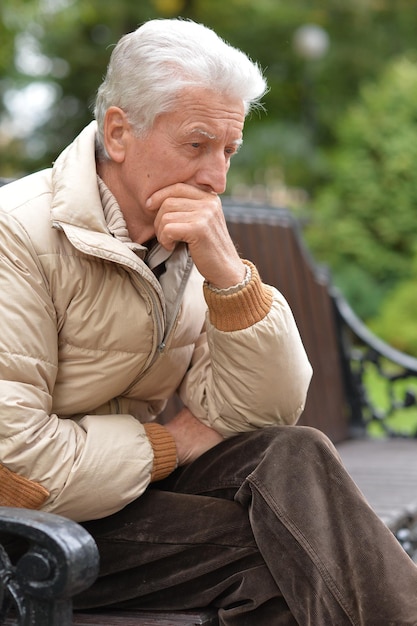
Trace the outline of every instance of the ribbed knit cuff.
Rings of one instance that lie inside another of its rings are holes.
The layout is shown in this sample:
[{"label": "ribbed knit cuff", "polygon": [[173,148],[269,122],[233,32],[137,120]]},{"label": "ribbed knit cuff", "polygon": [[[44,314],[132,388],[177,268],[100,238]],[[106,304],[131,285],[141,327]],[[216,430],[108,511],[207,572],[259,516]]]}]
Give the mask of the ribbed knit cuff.
[{"label": "ribbed knit cuff", "polygon": [[4,466],[0,464],[0,505],[5,506],[35,509],[39,509],[49,496],[49,491],[39,484],[13,472]]},{"label": "ribbed knit cuff", "polygon": [[167,477],[177,466],[177,454],[175,442],[170,432],[163,426],[157,423],[147,423],[143,425],[147,436],[153,449],[154,457],[153,468],[151,476],[151,483]]},{"label": "ribbed knit cuff", "polygon": [[269,312],[271,308],[273,297],[271,289],[262,283],[257,270],[255,266],[247,260],[242,261],[251,267],[251,279],[247,285],[237,292],[230,294],[224,294],[213,291],[205,282],[203,287],[204,291],[204,296],[208,306],[210,319],[211,323],[220,331],[228,332],[245,329],[262,320]]}]

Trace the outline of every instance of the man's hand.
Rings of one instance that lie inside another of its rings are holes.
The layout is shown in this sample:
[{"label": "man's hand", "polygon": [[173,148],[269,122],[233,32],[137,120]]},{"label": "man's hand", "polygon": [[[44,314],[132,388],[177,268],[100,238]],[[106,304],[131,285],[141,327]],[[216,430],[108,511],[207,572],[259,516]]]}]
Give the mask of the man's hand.
[{"label": "man's hand", "polygon": [[245,278],[245,267],[236,250],[228,231],[219,196],[213,192],[205,191],[187,184],[179,183],[162,189],[154,193],[148,200],[147,208],[156,211],[154,226],[156,235],[162,246],[171,251],[177,241],[186,242],[194,262],[199,271],[210,284],[218,288],[226,288],[239,283]]},{"label": "man's hand", "polygon": [[189,464],[215,445],[223,441],[223,437],[213,429],[203,424],[195,418],[188,408],[184,408],[170,421],[165,426],[175,440],[179,466]]}]

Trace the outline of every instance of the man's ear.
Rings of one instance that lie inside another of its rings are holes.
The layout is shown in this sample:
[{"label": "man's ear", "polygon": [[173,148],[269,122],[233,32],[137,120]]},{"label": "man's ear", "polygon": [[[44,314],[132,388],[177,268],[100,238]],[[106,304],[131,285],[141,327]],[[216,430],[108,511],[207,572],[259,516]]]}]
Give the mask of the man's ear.
[{"label": "man's ear", "polygon": [[127,117],[124,111],[118,107],[112,105],[106,112],[104,122],[104,142],[107,152],[112,160],[118,163],[122,163],[125,157],[127,141],[130,127]]}]

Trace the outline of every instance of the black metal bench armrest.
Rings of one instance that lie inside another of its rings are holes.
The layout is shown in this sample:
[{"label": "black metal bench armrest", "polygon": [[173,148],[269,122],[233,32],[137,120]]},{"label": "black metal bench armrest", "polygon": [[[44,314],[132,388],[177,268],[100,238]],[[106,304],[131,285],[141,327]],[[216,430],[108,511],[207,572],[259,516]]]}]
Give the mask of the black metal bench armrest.
[{"label": "black metal bench armrest", "polygon": [[[340,352],[344,365],[347,394],[351,409],[353,430],[357,429],[358,435],[370,422],[378,422],[387,436],[412,436],[417,437],[417,431],[413,433],[403,433],[393,428],[389,420],[395,415],[397,411],[416,406],[417,402],[415,389],[417,384],[417,359],[394,348],[375,335],[356,315],[348,303],[336,288],[331,288],[330,292],[334,303],[339,329]],[[384,383],[386,390],[384,408],[376,405],[374,399],[370,397],[365,380],[367,372],[370,366]],[[397,386],[402,381],[408,381],[408,385]]]},{"label": "black metal bench armrest", "polygon": [[[19,625],[40,624],[47,626],[69,626],[72,622],[72,597],[93,583],[98,573],[99,556],[96,544],[87,531],[77,523],[57,515],[19,508],[0,507],[0,540],[5,544],[0,546],[0,624],[4,623],[12,614]],[[11,555],[13,542],[16,538],[23,540],[24,549],[15,560]]]}]

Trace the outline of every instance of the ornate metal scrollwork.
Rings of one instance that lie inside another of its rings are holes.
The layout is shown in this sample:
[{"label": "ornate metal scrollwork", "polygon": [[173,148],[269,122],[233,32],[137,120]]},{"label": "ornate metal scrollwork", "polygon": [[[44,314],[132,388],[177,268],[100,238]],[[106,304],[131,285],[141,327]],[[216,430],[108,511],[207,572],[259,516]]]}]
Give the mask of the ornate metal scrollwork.
[{"label": "ornate metal scrollwork", "polygon": [[[390,437],[417,437],[417,420],[407,431],[395,424],[395,418],[401,412],[417,406],[416,392],[417,388],[417,359],[393,348],[376,336],[359,320],[346,301],[336,289],[332,293],[339,325],[339,336],[341,352],[344,361],[345,379],[351,406],[352,422],[355,428],[362,432],[377,423],[380,433]],[[380,387],[384,401],[373,399],[369,379],[371,375]]]},{"label": "ornate metal scrollwork", "polygon": [[24,600],[25,596],[24,592],[19,583],[16,577],[16,569],[12,564],[5,549],[0,545],[0,624],[3,624],[9,616],[13,615],[17,624],[25,624],[27,613]]},{"label": "ornate metal scrollwork", "polygon": [[[92,537],[78,524],[64,518],[46,513],[15,508],[0,507],[0,534],[11,541],[5,541],[5,547],[0,546],[0,625],[11,619],[19,626],[37,626],[44,624],[55,626],[70,626],[72,622],[72,597],[93,582],[98,573],[98,551]],[[14,549],[18,545],[18,552]]]}]

